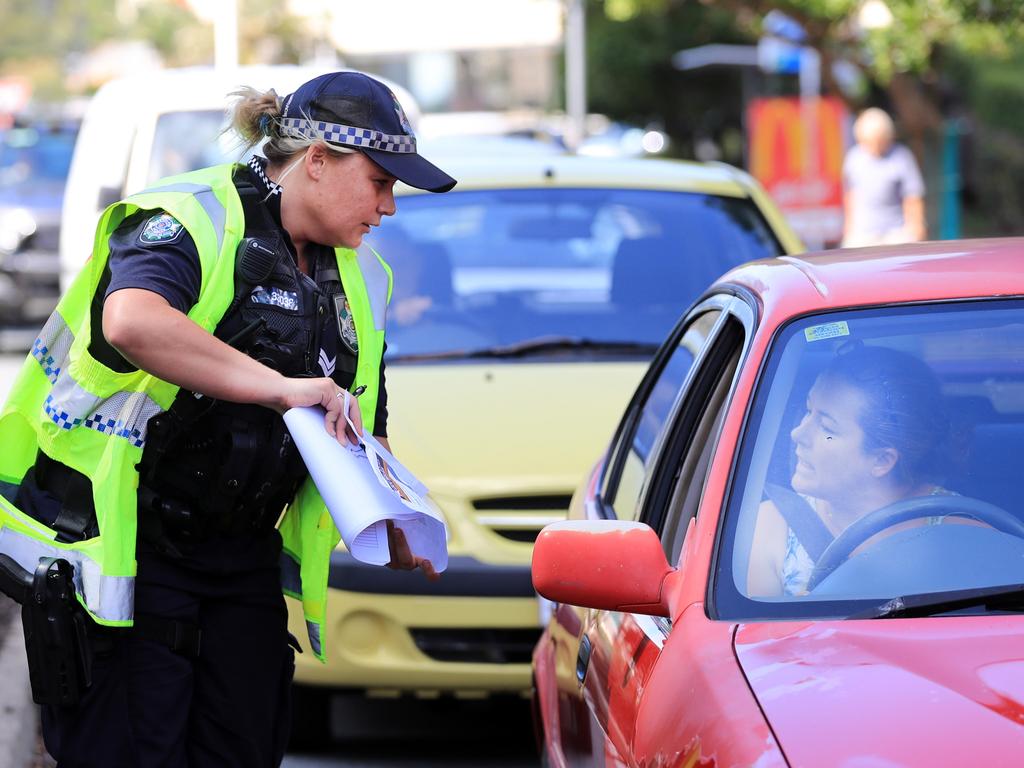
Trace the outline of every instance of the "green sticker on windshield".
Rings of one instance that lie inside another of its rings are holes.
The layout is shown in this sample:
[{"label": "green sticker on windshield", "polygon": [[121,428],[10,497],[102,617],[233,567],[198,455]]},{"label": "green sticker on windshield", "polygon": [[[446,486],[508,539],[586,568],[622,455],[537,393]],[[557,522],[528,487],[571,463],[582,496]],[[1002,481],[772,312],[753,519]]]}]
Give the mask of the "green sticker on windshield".
[{"label": "green sticker on windshield", "polygon": [[849,335],[848,324],[844,321],[838,321],[809,327],[804,330],[804,334],[807,341],[811,342],[835,338]]}]

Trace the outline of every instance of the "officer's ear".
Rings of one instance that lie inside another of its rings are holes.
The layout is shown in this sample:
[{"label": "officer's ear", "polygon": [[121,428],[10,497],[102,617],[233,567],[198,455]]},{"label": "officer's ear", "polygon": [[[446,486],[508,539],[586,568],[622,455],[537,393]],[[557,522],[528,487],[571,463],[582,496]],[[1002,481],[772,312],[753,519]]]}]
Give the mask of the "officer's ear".
[{"label": "officer's ear", "polygon": [[329,150],[321,144],[317,143],[310,146],[307,151],[304,160],[304,164],[307,174],[315,181],[319,181],[323,174],[329,160]]}]

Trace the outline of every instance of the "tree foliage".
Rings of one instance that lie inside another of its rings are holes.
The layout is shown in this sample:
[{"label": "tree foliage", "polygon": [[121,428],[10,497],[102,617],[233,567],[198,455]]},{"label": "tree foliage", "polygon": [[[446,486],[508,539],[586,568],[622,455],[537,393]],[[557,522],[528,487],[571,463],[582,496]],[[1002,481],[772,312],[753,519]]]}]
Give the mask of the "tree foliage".
[{"label": "tree foliage", "polygon": [[[209,25],[194,16],[184,3],[159,0],[129,4],[115,0],[0,0],[0,76],[18,75],[30,79],[37,94],[52,98],[63,96],[67,77],[84,55],[104,42],[142,40],[152,45],[169,67],[213,63],[213,32]],[[288,13],[286,4],[276,0],[240,0],[239,47],[242,63],[295,63],[309,56],[314,43],[303,23]]]},{"label": "tree foliage", "polygon": [[861,65],[873,80],[884,84],[900,73],[924,73],[930,69],[934,51],[939,47],[950,47],[966,51],[1009,52],[1024,40],[1024,5],[1018,0],[883,0],[890,16],[889,22],[867,29],[861,24],[863,0],[701,0],[706,6],[730,10],[739,23],[755,33],[761,33],[765,15],[771,11],[780,11],[801,23],[808,35],[808,42],[831,58],[843,58]]},{"label": "tree foliage", "polygon": [[[717,73],[697,81],[672,68],[672,56],[678,51],[712,42],[749,44],[752,40],[747,33],[738,29],[727,11],[670,0],[587,0],[587,88],[589,109],[633,124],[659,123],[677,138],[691,136],[700,129],[699,123],[719,121],[739,122],[742,106],[737,99],[723,99],[723,89],[735,91],[735,73]],[[675,150],[687,153],[690,148],[677,146]]]}]

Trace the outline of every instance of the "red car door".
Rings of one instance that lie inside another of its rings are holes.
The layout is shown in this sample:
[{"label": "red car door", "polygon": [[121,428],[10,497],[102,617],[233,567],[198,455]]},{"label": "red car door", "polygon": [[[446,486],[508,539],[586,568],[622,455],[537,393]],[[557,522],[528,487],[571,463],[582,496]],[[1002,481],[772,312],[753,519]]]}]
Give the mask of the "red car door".
[{"label": "red car door", "polygon": [[[743,339],[742,324],[720,309],[731,301],[712,301],[695,311],[673,346],[665,347],[644,383],[647,396],[634,399],[635,416],[627,414],[609,458],[608,472],[614,475],[603,484],[607,502],[588,504],[588,510],[608,509],[608,516],[637,517],[660,532],[669,561],[676,563],[688,525],[695,512],[726,399],[733,380]],[[647,689],[672,628],[669,618],[595,610],[585,612],[562,605],[555,614],[565,630],[570,611],[579,620],[575,678],[581,689],[578,697],[565,690],[560,695],[560,733],[566,765],[632,766],[637,719]],[[666,507],[675,511],[666,516]],[[687,493],[692,486],[699,492]]]},{"label": "red car door", "polygon": [[603,735],[602,743],[593,743],[592,764],[618,767],[632,765],[633,735],[642,692],[662,650],[670,625],[666,618],[611,612],[596,612],[595,620],[586,635],[593,645],[590,663],[584,682],[584,698],[595,722],[595,732]]}]

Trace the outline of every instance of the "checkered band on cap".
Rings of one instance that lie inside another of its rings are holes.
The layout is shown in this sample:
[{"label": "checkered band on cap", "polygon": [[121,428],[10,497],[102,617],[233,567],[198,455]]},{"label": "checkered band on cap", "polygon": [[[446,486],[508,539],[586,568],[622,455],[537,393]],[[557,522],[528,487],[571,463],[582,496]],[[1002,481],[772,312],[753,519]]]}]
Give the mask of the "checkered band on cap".
[{"label": "checkered band on cap", "polygon": [[282,135],[294,138],[320,139],[326,142],[359,148],[370,149],[395,153],[416,153],[416,138],[411,135],[389,135],[374,130],[303,118],[280,118],[279,123],[279,131]]}]

